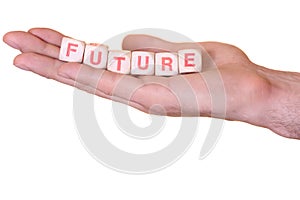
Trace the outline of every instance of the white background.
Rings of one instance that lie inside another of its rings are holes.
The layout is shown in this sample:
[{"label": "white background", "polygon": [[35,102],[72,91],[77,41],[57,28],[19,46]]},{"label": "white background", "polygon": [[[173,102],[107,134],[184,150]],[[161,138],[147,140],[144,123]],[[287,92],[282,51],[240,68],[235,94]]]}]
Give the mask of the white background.
[{"label": "white background", "polygon": [[[293,199],[299,199],[300,161],[300,141],[285,139],[265,129],[238,122],[226,122],[223,131],[222,136],[213,152],[205,160],[197,160],[204,136],[201,135],[210,123],[209,119],[201,118],[201,122],[199,134],[189,151],[176,163],[163,171],[146,175],[131,175],[118,173],[105,167],[92,158],[82,145],[76,131],[73,118],[72,104],[73,92],[72,88],[21,70],[12,66],[13,58],[19,53],[1,42],[0,51],[0,199],[140,199]],[[300,36],[299,25],[300,13],[297,1],[264,1],[258,0],[246,1],[192,1],[188,0],[178,1],[124,1],[109,0],[105,1],[58,1],[11,0],[2,2],[0,14],[0,35],[12,30],[27,30],[32,27],[49,27],[76,38],[87,41],[100,42],[125,31],[140,28],[166,28],[183,34],[196,41],[218,41],[233,44],[243,49],[253,61],[261,65],[280,70],[299,71],[300,64],[299,57]],[[101,105],[110,105],[109,101],[96,98],[96,103],[100,109],[97,115],[111,117],[110,111],[101,110]],[[146,116],[133,110],[133,116]],[[111,128],[115,125],[111,122]]]}]

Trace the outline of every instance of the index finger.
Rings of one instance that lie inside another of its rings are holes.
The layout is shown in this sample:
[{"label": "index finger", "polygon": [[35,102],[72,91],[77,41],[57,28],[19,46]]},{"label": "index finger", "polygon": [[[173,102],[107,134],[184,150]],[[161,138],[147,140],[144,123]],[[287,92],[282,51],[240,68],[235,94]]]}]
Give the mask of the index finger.
[{"label": "index finger", "polygon": [[63,37],[65,37],[66,36],[57,31],[47,28],[33,28],[28,31],[28,32],[44,41],[48,43],[56,46],[59,47],[61,46],[61,42]]}]

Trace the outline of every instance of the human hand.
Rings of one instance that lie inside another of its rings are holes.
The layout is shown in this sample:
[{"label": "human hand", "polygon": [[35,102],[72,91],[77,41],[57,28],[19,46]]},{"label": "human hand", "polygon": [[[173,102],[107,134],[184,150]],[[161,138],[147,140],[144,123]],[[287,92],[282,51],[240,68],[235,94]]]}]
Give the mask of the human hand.
[{"label": "human hand", "polygon": [[[203,55],[203,72],[169,77],[141,76],[123,75],[100,69],[96,69],[83,64],[75,63],[68,63],[58,60],[60,44],[63,35],[53,30],[40,28],[36,28],[23,33],[19,31],[7,33],[4,37],[4,41],[14,48],[19,49],[22,53],[15,58],[14,65],[22,69],[34,72],[40,75],[78,88],[105,98],[125,103],[147,113],[174,116],[207,116],[247,122],[259,126],[266,127],[285,137],[300,138],[299,130],[291,129],[284,124],[280,125],[273,123],[280,120],[282,110],[277,100],[285,100],[278,83],[276,75],[285,73],[271,70],[252,63],[242,51],[236,47],[226,44],[214,42],[188,43],[171,43],[154,37],[143,35],[128,35],[123,42],[123,49],[132,50],[144,50],[157,52],[164,51],[176,51],[187,48],[201,48]],[[270,121],[269,115],[273,116],[274,122]]]}]

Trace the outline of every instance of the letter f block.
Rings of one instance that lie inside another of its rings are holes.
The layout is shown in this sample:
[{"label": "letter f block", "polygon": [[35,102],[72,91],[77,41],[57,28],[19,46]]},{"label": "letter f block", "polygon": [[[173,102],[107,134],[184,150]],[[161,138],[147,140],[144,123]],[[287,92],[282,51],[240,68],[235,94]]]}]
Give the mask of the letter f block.
[{"label": "letter f block", "polygon": [[84,50],[85,48],[85,43],[81,41],[76,40],[71,38],[64,37],[62,40],[61,45],[59,57],[59,60],[70,62],[82,62]]}]

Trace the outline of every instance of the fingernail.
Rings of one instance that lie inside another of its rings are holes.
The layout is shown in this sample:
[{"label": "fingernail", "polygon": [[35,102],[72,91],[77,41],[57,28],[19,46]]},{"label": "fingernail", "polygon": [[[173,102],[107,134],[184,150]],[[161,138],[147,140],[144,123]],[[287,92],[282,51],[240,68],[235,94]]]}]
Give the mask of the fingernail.
[{"label": "fingernail", "polygon": [[30,69],[26,66],[22,64],[17,64],[15,63],[14,65],[19,68],[23,70],[30,71]]},{"label": "fingernail", "polygon": [[6,40],[5,42],[10,46],[16,49],[19,49],[19,46],[14,42],[10,40]]}]

